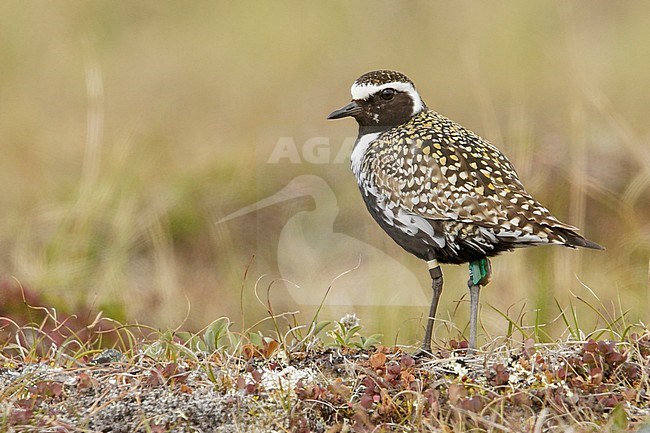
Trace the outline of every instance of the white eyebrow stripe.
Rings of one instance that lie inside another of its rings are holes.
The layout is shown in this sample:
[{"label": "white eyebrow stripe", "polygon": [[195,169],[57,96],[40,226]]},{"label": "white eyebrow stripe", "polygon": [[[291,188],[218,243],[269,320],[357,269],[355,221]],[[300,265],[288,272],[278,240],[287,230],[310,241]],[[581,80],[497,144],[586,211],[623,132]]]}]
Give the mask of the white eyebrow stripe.
[{"label": "white eyebrow stripe", "polygon": [[380,85],[370,84],[353,84],[351,90],[352,99],[360,99],[364,100],[368,99],[371,95],[376,93],[383,89],[390,88],[400,91],[410,93],[410,94],[417,93],[414,88],[410,83],[398,82],[393,82]]},{"label": "white eyebrow stripe", "polygon": [[389,88],[395,89],[395,90],[407,93],[411,96],[414,105],[413,110],[413,116],[423,110],[424,105],[420,96],[412,84],[401,82],[391,82],[380,85],[370,84],[361,84],[354,83],[351,88],[352,100],[366,100],[372,95],[384,89]]}]

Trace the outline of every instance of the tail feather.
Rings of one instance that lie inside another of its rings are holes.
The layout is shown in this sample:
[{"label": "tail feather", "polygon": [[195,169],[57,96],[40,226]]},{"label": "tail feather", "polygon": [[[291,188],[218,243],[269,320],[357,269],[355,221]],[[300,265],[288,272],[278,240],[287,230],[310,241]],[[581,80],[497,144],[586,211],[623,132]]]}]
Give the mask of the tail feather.
[{"label": "tail feather", "polygon": [[605,250],[604,247],[594,242],[583,237],[572,231],[568,230],[560,229],[559,233],[562,237],[566,239],[566,245],[572,247],[579,247],[592,249],[599,250]]}]

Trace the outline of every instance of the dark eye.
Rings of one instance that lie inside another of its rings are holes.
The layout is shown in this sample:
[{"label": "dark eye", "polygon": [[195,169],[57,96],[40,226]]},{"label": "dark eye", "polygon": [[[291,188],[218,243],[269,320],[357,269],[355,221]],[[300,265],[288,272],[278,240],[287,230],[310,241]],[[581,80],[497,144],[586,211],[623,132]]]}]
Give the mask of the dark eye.
[{"label": "dark eye", "polygon": [[381,91],[380,95],[382,99],[387,101],[392,99],[395,96],[396,92],[394,89],[390,88],[386,88]]}]

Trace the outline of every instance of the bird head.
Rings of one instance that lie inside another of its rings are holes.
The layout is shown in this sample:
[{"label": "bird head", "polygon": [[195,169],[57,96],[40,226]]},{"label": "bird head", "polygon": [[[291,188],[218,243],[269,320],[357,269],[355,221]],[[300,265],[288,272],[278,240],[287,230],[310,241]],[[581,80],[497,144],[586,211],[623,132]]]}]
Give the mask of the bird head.
[{"label": "bird head", "polygon": [[347,117],[354,117],[361,129],[374,132],[388,129],[406,122],[415,115],[427,108],[411,80],[402,73],[388,70],[378,70],[366,73],[358,78],[351,87],[352,101],[344,107],[334,111],[328,116],[329,120]]}]

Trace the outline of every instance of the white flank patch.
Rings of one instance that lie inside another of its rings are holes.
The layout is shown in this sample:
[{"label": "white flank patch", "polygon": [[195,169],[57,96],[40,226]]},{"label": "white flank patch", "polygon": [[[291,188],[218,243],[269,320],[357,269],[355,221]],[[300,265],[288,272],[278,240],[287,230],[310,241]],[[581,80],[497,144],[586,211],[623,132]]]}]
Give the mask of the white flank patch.
[{"label": "white flank patch", "polygon": [[445,245],[445,241],[444,237],[435,233],[431,224],[424,218],[406,211],[399,209],[395,218],[401,225],[396,226],[407,234],[412,236],[421,231],[427,234],[439,248],[443,248]]},{"label": "white flank patch", "polygon": [[353,151],[351,155],[351,164],[352,170],[356,177],[359,182],[360,178],[361,165],[363,158],[371,142],[377,138],[380,133],[370,133],[362,136],[358,139],[354,147]]},{"label": "white flank patch", "polygon": [[354,83],[351,89],[352,100],[366,100],[372,95],[384,89],[389,88],[399,91],[408,93],[411,97],[414,103],[412,116],[420,112],[424,109],[424,105],[420,96],[414,87],[414,86],[409,83],[397,82],[382,84],[383,85],[365,84],[361,85]]}]

